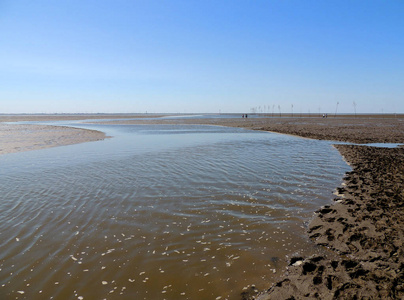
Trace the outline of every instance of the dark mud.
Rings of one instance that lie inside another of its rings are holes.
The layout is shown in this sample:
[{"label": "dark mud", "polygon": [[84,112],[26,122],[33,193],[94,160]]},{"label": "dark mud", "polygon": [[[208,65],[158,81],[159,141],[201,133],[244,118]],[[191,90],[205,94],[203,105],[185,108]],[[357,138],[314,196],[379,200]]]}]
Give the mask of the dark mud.
[{"label": "dark mud", "polygon": [[299,119],[294,119],[280,120],[276,123],[263,124],[262,130],[272,131],[300,136],[310,138],[322,140],[329,140],[342,141],[362,144],[367,143],[399,143],[403,142],[404,128],[404,123],[402,119],[377,119],[341,118],[339,119],[331,118],[325,119],[305,119],[299,122]]}]

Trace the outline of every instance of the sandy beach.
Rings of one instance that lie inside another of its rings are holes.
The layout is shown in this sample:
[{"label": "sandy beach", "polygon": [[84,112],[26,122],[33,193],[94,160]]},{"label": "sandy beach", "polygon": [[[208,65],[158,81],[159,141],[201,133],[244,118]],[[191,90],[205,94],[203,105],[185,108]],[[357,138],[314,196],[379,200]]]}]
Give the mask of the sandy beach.
[{"label": "sandy beach", "polygon": [[[265,291],[256,291],[254,287],[241,293],[242,299],[335,299],[375,298],[390,299],[404,299],[404,255],[403,247],[404,233],[403,210],[404,192],[403,188],[404,176],[404,148],[380,148],[356,145],[335,145],[343,157],[352,166],[352,171],[346,174],[343,185],[337,188],[334,203],[318,209],[308,226],[307,233],[311,240],[320,247],[328,249],[327,255],[308,257],[293,257],[288,261],[289,265],[279,280]],[[364,116],[344,116],[324,118],[279,118],[219,119],[143,120],[123,120],[103,123],[115,124],[198,124],[239,127],[290,134],[308,138],[356,143],[404,143],[404,116]],[[62,127],[35,125],[12,125],[0,123],[1,154],[31,150],[103,139],[106,135],[101,132]],[[36,116],[35,120],[50,118],[54,120],[59,116]],[[31,116],[13,117],[13,120],[25,120]],[[77,119],[89,119],[88,116],[73,116]],[[93,119],[101,119],[97,114]],[[11,121],[4,118],[0,121]]]}]

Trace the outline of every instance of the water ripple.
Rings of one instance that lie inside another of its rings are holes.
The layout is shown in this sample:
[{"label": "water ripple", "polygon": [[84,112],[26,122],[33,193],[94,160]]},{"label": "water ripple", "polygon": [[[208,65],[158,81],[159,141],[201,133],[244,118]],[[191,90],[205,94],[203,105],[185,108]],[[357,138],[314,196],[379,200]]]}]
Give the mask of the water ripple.
[{"label": "water ripple", "polygon": [[237,296],[243,286],[254,283],[262,289],[285,264],[284,257],[298,251],[312,252],[316,251],[304,233],[304,223],[316,208],[330,201],[332,189],[338,185],[347,168],[337,152],[327,143],[272,134],[248,132],[223,128],[201,127],[172,128],[148,127],[128,126],[123,128],[118,137],[105,143],[73,146],[27,154],[0,159],[2,166],[0,188],[0,247],[0,295],[4,298],[26,297],[30,299],[58,298],[69,299],[133,298],[140,299],[179,299],[232,298]]}]

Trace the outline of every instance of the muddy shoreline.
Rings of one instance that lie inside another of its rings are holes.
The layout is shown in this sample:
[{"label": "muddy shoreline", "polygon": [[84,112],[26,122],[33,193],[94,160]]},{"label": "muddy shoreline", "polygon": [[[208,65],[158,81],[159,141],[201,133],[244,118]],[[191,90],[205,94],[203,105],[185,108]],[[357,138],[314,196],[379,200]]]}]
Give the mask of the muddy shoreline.
[{"label": "muddy shoreline", "polygon": [[203,119],[189,118],[176,119],[132,120],[122,120],[103,122],[99,122],[106,124],[170,124],[168,125],[178,124],[212,125],[234,127],[274,132],[321,140],[342,141],[356,143],[404,143],[404,115],[399,117],[393,116],[388,117],[362,116],[356,118],[352,116],[346,116],[322,118],[307,117],[297,118],[277,117],[273,118],[269,117],[239,118],[207,118]]},{"label": "muddy shoreline", "polygon": [[284,277],[262,294],[252,293],[243,295],[244,299],[303,299],[404,299],[404,252],[403,248],[404,228],[404,194],[403,190],[404,174],[404,148],[395,148],[391,149],[352,145],[336,145],[337,149],[352,166],[353,170],[347,173],[344,179],[344,185],[338,189],[339,196],[334,199],[334,204],[320,208],[309,226],[308,235],[318,245],[329,249],[337,256],[292,257]]},{"label": "muddy shoreline", "polygon": [[[315,244],[330,250],[329,255],[308,257],[291,257],[288,267],[281,279],[264,292],[246,291],[241,295],[243,299],[354,299],[404,299],[404,252],[403,248],[404,230],[404,148],[383,148],[355,145],[335,145],[346,161],[352,166],[353,170],[345,175],[343,185],[337,189],[337,195],[332,205],[320,208],[306,231]],[[389,120],[358,120],[341,122],[325,120],[316,126],[312,120],[298,127],[295,121],[283,121],[281,128],[277,127],[282,122],[262,126],[263,130],[269,129],[273,131],[313,138],[360,143],[404,143],[403,119]]]}]

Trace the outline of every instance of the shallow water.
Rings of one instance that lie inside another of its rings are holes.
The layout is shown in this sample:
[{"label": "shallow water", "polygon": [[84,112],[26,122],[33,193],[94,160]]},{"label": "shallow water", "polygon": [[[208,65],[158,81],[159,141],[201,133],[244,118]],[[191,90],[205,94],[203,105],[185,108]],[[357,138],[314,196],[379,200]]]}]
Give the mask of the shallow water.
[{"label": "shallow water", "polygon": [[82,127],[101,130],[115,137],[103,141],[0,156],[0,299],[190,299],[237,299],[243,287],[253,284],[264,290],[286,266],[286,257],[296,253],[308,254],[318,251],[306,236],[304,226],[317,208],[331,202],[333,189],[339,185],[348,167],[330,143],[276,134],[210,126],[83,125]]}]

